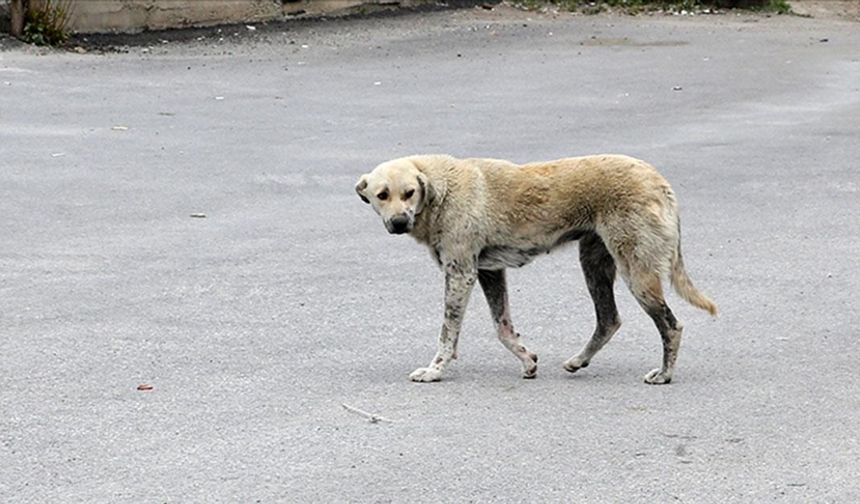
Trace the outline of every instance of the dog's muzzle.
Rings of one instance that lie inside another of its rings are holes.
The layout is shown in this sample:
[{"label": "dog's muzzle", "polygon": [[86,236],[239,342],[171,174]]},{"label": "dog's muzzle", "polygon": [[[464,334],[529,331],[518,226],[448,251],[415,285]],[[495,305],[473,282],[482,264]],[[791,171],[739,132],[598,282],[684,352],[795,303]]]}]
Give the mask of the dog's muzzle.
[{"label": "dog's muzzle", "polygon": [[409,232],[411,229],[411,225],[410,218],[406,215],[398,215],[390,219],[388,228],[389,232],[393,234],[403,234]]}]

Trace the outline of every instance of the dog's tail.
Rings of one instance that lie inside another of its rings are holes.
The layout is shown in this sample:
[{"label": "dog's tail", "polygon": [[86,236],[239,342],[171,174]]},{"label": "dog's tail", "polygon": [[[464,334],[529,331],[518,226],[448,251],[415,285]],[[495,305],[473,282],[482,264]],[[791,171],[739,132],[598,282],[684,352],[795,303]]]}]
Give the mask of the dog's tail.
[{"label": "dog's tail", "polygon": [[716,316],[718,310],[715,303],[696,288],[687,273],[685,269],[681,252],[680,241],[680,222],[678,225],[678,239],[675,253],[672,259],[670,278],[671,284],[679,295],[685,300],[694,306],[707,311],[713,316]]}]

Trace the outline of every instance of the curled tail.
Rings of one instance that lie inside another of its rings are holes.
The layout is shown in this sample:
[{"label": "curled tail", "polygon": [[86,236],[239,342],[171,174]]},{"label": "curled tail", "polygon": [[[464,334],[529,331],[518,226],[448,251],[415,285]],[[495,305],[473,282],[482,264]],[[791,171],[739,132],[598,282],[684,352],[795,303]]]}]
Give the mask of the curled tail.
[{"label": "curled tail", "polygon": [[716,316],[718,310],[716,304],[706,296],[699,291],[693,284],[685,269],[680,247],[680,223],[676,253],[673,257],[671,267],[670,278],[671,284],[679,295],[685,300],[694,306],[707,311],[713,316]]}]

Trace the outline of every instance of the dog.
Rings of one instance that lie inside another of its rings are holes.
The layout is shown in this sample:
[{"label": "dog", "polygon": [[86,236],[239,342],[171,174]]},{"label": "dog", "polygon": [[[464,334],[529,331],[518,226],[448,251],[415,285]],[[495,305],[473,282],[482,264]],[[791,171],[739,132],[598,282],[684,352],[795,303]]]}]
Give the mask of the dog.
[{"label": "dog", "polygon": [[410,379],[417,382],[439,381],[447,365],[457,357],[457,344],[464,313],[474,284],[479,283],[486,297],[500,342],[521,361],[523,378],[535,378],[538,357],[525,347],[511,320],[504,269],[522,267],[538,256],[578,240],[580,261],[596,313],[597,325],[589,341],[562,366],[571,373],[588,366],[591,360],[621,326],[612,289],[617,272],[658,329],[663,343],[662,366],[647,373],[643,380],[649,384],[668,384],[672,379],[683,328],[665,302],[662,283],[666,277],[679,295],[692,305],[716,315],[718,306],[695,287],[685,270],[680,247],[680,225],[676,197],[668,182],[648,162],[622,155],[595,155],[519,165],[505,160],[476,158],[460,159],[445,155],[418,155],[386,161],[359,178],[354,191],[379,214],[389,234],[408,234],[426,246],[445,275],[444,321],[438,341],[437,353],[429,365],[412,371]]}]

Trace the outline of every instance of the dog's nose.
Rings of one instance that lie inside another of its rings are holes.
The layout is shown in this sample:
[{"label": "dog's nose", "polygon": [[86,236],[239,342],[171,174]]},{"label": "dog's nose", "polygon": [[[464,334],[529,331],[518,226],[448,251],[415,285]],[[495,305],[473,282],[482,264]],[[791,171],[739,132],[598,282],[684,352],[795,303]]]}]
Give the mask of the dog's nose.
[{"label": "dog's nose", "polygon": [[404,215],[399,215],[391,218],[391,229],[392,233],[397,234],[402,234],[408,232],[409,222],[409,218]]}]

